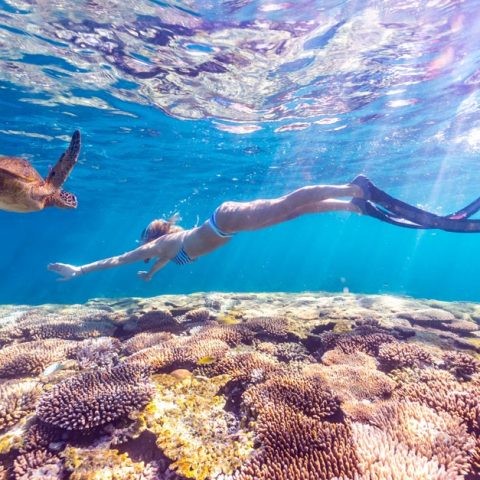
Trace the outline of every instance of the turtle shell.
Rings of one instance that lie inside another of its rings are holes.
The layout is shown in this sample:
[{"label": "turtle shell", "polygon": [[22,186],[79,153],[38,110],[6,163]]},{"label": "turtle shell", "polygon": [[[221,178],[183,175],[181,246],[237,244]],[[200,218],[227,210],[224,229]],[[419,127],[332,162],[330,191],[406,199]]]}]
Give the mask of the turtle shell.
[{"label": "turtle shell", "polygon": [[5,176],[29,183],[36,182],[43,182],[43,179],[33,166],[25,159],[14,157],[4,157],[0,156],[0,176]]}]

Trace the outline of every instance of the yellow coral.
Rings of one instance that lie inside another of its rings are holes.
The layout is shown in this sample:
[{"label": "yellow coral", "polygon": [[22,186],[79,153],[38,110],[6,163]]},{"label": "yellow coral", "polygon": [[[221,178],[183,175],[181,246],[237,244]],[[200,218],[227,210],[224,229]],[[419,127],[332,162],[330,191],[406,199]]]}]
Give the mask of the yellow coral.
[{"label": "yellow coral", "polygon": [[99,448],[85,449],[71,447],[67,447],[62,454],[65,460],[65,466],[71,473],[70,480],[140,480],[145,478],[144,473],[146,466],[143,462],[133,462],[126,453],[120,454],[117,450],[103,449]]},{"label": "yellow coral", "polygon": [[155,377],[157,384],[157,392],[152,402],[146,407],[145,414],[148,428],[157,435],[157,444],[173,462],[170,468],[174,469],[183,476],[200,480],[215,478],[221,474],[231,474],[235,468],[239,467],[253,450],[253,433],[241,430],[232,415],[225,411],[225,398],[217,394],[220,388],[226,384],[230,377],[223,375],[208,379],[190,377],[180,382],[169,375],[159,375]]}]

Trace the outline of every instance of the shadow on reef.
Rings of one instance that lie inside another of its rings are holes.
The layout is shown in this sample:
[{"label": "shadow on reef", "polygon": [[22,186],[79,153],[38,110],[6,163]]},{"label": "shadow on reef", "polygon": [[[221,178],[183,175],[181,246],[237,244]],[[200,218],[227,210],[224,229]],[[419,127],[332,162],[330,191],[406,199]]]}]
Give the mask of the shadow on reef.
[{"label": "shadow on reef", "polygon": [[0,306],[0,479],[51,479],[94,480],[98,479],[159,480],[370,480],[386,478],[417,480],[472,480],[480,477],[480,327],[480,304],[449,303],[385,296],[306,294],[201,294],[144,299],[94,300],[84,305]]}]

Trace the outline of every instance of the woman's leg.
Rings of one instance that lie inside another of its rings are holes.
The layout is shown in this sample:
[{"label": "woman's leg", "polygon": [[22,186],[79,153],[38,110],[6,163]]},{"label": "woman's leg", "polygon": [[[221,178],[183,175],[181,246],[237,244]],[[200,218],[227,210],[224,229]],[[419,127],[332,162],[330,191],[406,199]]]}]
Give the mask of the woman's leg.
[{"label": "woman's leg", "polygon": [[361,189],[355,185],[325,186],[319,185],[304,187],[278,199],[263,199],[245,203],[227,202],[221,205],[217,212],[216,218],[219,228],[227,233],[260,229],[286,221],[308,213],[317,213],[340,210],[361,213],[358,207],[347,201],[334,200],[335,197],[360,197],[364,194]]}]

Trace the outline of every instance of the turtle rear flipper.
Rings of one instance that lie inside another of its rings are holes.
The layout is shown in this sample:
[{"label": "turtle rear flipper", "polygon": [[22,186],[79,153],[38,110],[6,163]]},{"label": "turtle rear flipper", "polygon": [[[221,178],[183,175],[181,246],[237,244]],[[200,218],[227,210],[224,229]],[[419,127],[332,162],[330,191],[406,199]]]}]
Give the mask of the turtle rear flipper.
[{"label": "turtle rear flipper", "polygon": [[47,177],[46,182],[55,188],[60,188],[66,180],[77,161],[80,152],[81,144],[81,136],[79,131],[75,131],[72,137],[69,147],[62,155],[57,163],[50,172]]}]

